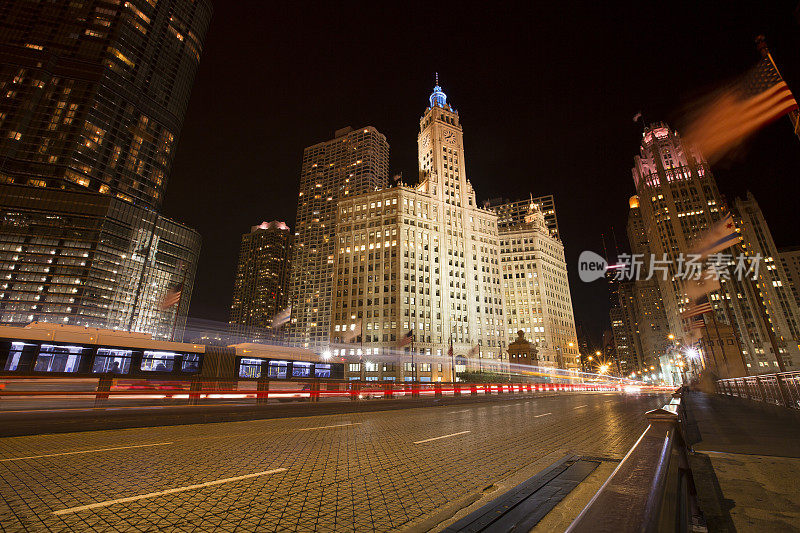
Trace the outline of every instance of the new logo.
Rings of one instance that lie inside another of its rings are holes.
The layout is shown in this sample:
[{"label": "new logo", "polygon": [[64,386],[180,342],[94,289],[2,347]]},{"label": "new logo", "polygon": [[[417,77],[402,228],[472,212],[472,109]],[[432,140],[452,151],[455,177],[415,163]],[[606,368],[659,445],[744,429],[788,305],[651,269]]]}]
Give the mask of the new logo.
[{"label": "new logo", "polygon": [[582,281],[587,283],[604,277],[606,271],[608,267],[607,261],[600,255],[592,251],[586,250],[581,253],[579,257],[579,276]]}]

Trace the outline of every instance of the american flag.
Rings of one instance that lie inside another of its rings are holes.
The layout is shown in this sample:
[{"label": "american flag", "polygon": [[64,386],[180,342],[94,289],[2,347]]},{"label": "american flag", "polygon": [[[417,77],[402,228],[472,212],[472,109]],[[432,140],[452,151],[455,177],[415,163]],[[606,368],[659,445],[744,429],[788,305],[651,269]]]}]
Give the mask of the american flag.
[{"label": "american flag", "polygon": [[710,163],[717,161],[749,136],[766,125],[791,112],[798,109],[798,103],[776,69],[770,57],[766,56],[734,86],[718,94],[714,101],[703,108],[685,131],[685,138],[688,143],[697,147]]},{"label": "american flag", "polygon": [[689,318],[704,314],[704,313],[712,311],[712,307],[710,302],[707,296],[703,296],[696,301],[690,305],[688,309],[682,312],[683,318]]},{"label": "american flag", "polygon": [[689,324],[689,331],[691,331],[704,328],[705,326],[705,322],[702,317],[698,318],[692,318]]},{"label": "american flag", "polygon": [[180,301],[183,288],[183,283],[180,284],[169,290],[167,292],[164,296],[159,306],[161,310],[165,310],[179,303]]},{"label": "american flag", "polygon": [[398,346],[401,347],[411,344],[414,340],[414,335],[412,330],[409,330],[400,340],[398,343]]}]

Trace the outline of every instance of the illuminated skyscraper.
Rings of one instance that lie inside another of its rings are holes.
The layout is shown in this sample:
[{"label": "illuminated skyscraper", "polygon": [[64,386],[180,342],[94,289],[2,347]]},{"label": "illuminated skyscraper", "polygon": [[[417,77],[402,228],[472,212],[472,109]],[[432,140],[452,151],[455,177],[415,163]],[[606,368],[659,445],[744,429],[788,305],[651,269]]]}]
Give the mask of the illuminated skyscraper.
[{"label": "illuminated skyscraper", "polygon": [[[478,207],[473,187],[466,177],[463,135],[458,112],[450,106],[441,87],[436,84],[420,123],[418,138],[419,182],[411,187],[406,184],[339,200],[336,237],[336,279],[331,334],[338,342],[346,342],[360,326],[363,345],[341,348],[342,344],[334,345],[334,354],[350,356],[362,349],[371,364],[366,367],[366,379],[412,379],[415,375],[421,380],[448,379],[453,365],[458,370],[499,370],[507,342],[504,323],[497,216],[490,210]],[[413,344],[400,347],[397,342],[411,332]],[[454,358],[446,357],[451,342]],[[412,351],[415,355],[416,370],[411,367]]]},{"label": "illuminated skyscraper", "polygon": [[[563,243],[548,226],[544,213],[537,202],[528,200],[527,214],[515,218],[515,223],[506,223],[499,229],[500,251],[505,309],[505,327],[510,338],[518,331],[523,331],[528,339],[535,344],[538,351],[539,364],[558,368],[577,369],[580,365],[578,358],[579,352]],[[515,211],[519,201],[491,206],[498,215],[498,226],[501,217]],[[554,214],[552,203],[548,209]]]},{"label": "illuminated skyscraper", "polygon": [[77,2],[34,2],[11,0],[0,4],[0,89],[4,97],[0,102],[0,182],[104,193],[137,206],[159,209],[174,157],[177,140],[182,125],[212,9],[208,0],[131,0],[123,2],[92,0]]},{"label": "illuminated skyscraper", "polygon": [[285,223],[275,221],[252,227],[250,232],[242,236],[230,315],[230,322],[233,333],[255,339],[274,338],[276,332],[270,331],[273,318],[288,305],[288,287],[290,263],[293,235]]},{"label": "illuminated skyscraper", "polygon": [[161,338],[180,338],[188,309],[201,239],[194,230],[158,215],[212,10],[209,0],[38,2],[11,0],[0,4],[0,128],[0,323],[44,321],[146,332]]},{"label": "illuminated skyscraper", "polygon": [[784,248],[779,250],[779,255],[781,263],[785,272],[795,300],[800,309],[800,247]]},{"label": "illuminated skyscraper", "polygon": [[[364,127],[357,130],[348,127],[336,131],[333,139],[307,147],[303,153],[295,231],[295,244],[291,266],[290,299],[292,306],[290,333],[292,341],[305,346],[327,347],[331,326],[332,300],[334,288],[334,264],[337,203],[353,196],[385,188],[388,182],[389,146],[384,136],[373,127]],[[359,212],[358,221],[367,216]]]},{"label": "illuminated skyscraper", "polygon": [[[638,365],[633,370],[656,365],[659,357],[663,354],[668,344],[669,327],[659,286],[656,279],[638,279],[633,282],[633,299],[640,350]],[[636,195],[629,199],[629,212],[627,228],[627,233],[632,253],[643,254],[646,271],[649,267],[650,247],[649,242],[639,206],[639,199]]]},{"label": "illuminated skyscraper", "polygon": [[[730,210],[719,191],[707,161],[694,147],[685,145],[678,133],[661,122],[645,128],[639,154],[635,158],[632,173],[637,192],[642,222],[647,233],[649,249],[659,261],[665,256],[669,261],[669,272],[665,279],[660,274],[656,276],[671,334],[685,342],[692,342],[681,314],[689,305],[682,281],[676,276],[680,253],[688,254],[697,239]],[[750,282],[737,280],[735,276],[723,284],[722,289],[709,295],[716,315],[707,319],[710,324],[714,320],[733,325],[741,342],[740,348],[749,372],[758,373],[778,370],[778,355],[773,347],[761,306],[765,305],[762,291],[757,291]],[[788,364],[797,359],[797,345],[793,344],[791,332],[778,321],[772,321],[770,327],[777,337],[777,349]],[[712,326],[703,329],[702,344],[706,357],[712,360],[719,341]],[[740,232],[752,220],[737,218]],[[738,249],[731,249],[729,253],[738,254]],[[774,306],[772,312],[783,312]]]}]

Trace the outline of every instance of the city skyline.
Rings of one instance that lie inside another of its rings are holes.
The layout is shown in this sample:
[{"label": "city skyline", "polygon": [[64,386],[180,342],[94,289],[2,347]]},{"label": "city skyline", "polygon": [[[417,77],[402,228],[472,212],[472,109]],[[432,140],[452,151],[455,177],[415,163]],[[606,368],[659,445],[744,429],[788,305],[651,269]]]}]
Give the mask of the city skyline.
[{"label": "city skyline", "polygon": [[[627,200],[635,192],[630,177],[630,158],[641,140],[642,124],[630,120],[640,110],[647,122],[664,119],[680,130],[678,118],[684,105],[717,84],[743,72],[759,59],[752,38],[764,32],[789,87],[799,86],[800,43],[791,5],[766,13],[753,5],[736,5],[722,13],[701,5],[689,15],[645,6],[623,6],[601,13],[548,6],[532,20],[515,21],[503,10],[488,17],[484,26],[463,25],[473,12],[457,12],[442,21],[442,30],[454,38],[443,39],[404,16],[398,18],[396,32],[409,31],[408,36],[378,34],[371,23],[384,17],[366,9],[346,24],[343,35],[363,34],[363,38],[335,37],[320,24],[329,13],[325,8],[310,14],[310,23],[300,28],[292,22],[293,12],[269,16],[274,35],[263,41],[253,25],[264,20],[264,11],[247,2],[234,10],[217,4],[165,203],[166,214],[200,229],[205,242],[191,314],[225,322],[230,288],[213,283],[217,276],[229,280],[235,270],[236,236],[265,216],[283,219],[294,229],[294,210],[303,147],[327,139],[336,128],[369,124],[383,133],[391,146],[390,175],[402,171],[406,182],[416,179],[415,116],[419,116],[418,101],[427,97],[436,71],[458,109],[468,115],[470,172],[480,199],[554,194],[569,270],[577,322],[585,322],[596,344],[608,317],[604,283],[579,283],[574,267],[580,250],[591,249],[602,253],[601,232],[610,246],[613,228],[618,244],[624,241]],[[751,187],[773,229],[779,248],[798,244],[800,236],[779,205],[781,182],[800,162],[800,151],[787,120],[779,120],[757,135],[739,155],[714,167],[722,192],[731,199]],[[246,59],[233,53],[242,41],[262,55],[270,68],[245,84]],[[468,61],[456,52],[458,41],[471,34],[487,47],[477,59]],[[637,48],[639,24],[647,25],[654,41],[670,40],[670,47]],[[214,79],[220,75],[243,87],[235,99],[227,98]],[[273,46],[290,46],[293,60],[270,61]],[[544,30],[538,33],[499,30],[506,25],[512,29],[526,21]],[[586,232],[584,223],[598,205],[610,206]],[[362,40],[381,45],[356,62]],[[609,46],[596,52],[589,43],[602,38]],[[609,26],[597,29],[590,25],[593,17]],[[692,36],[701,30],[705,36],[703,47]],[[334,50],[323,43],[326,36],[339,45]],[[410,55],[398,52],[414,40]],[[570,10],[570,23],[559,21]],[[605,32],[617,32],[609,42]]]},{"label": "city skyline", "polygon": [[800,228],[793,202],[800,156],[800,1],[691,2],[397,3],[272,2],[245,0],[1,0],[0,19],[0,529],[12,531],[549,531],[773,531],[794,529],[800,496]]}]

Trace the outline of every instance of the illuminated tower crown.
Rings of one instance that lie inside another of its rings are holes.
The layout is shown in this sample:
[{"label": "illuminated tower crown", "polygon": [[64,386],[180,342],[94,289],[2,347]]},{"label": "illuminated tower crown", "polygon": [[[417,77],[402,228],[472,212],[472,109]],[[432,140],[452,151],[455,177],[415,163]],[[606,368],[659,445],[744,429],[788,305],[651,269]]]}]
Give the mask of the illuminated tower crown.
[{"label": "illuminated tower crown", "polygon": [[440,107],[445,108],[447,105],[446,98],[447,100],[446,94],[442,90],[438,83],[438,73],[436,73],[436,83],[432,93],[429,98],[430,107]]}]

